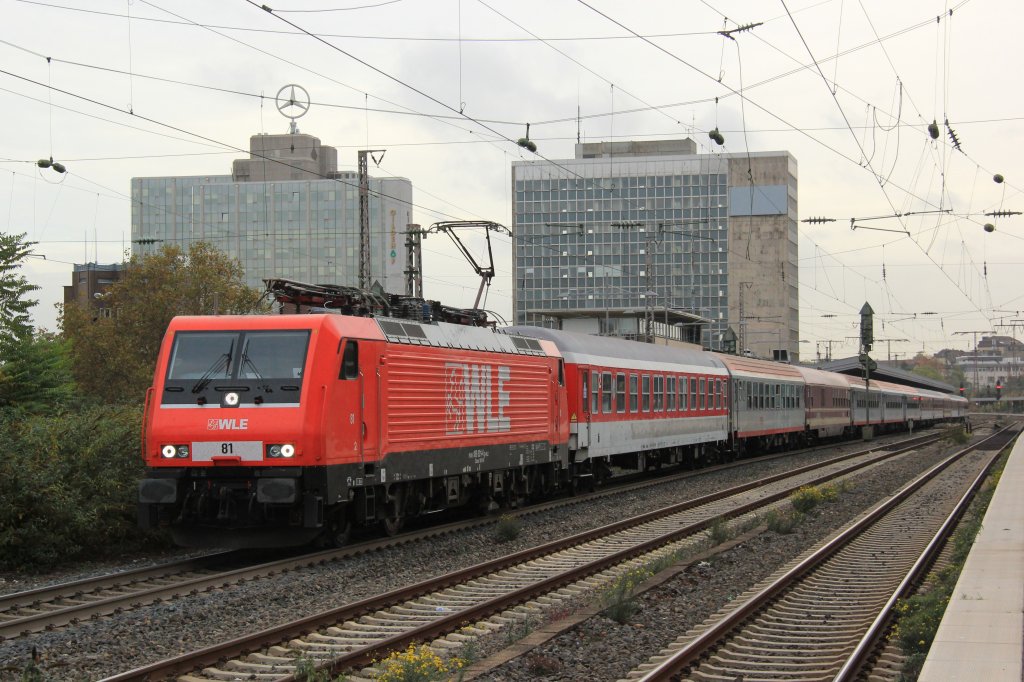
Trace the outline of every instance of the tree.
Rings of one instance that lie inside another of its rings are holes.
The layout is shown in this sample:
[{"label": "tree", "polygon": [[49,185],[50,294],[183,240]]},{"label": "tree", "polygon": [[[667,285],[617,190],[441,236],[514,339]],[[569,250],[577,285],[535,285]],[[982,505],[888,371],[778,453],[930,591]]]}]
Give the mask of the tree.
[{"label": "tree", "polygon": [[4,363],[0,367],[0,408],[11,409],[30,414],[52,414],[58,412],[75,398],[76,392],[72,371],[68,343],[51,333],[43,333],[19,339],[8,339],[0,342],[0,357]]},{"label": "tree", "polygon": [[34,242],[25,241],[26,234],[17,235],[0,233],[0,341],[29,337],[33,330],[30,320],[29,309],[38,302],[24,297],[40,287],[28,283],[24,276],[18,273],[24,259],[31,255]]},{"label": "tree", "polygon": [[261,291],[245,285],[240,263],[205,243],[194,243],[187,252],[175,245],[165,245],[155,254],[144,257],[133,256],[123,272],[123,278],[112,285],[106,294],[106,308],[113,313],[102,317],[97,309],[87,305],[69,304],[64,307],[61,322],[64,335],[71,343],[71,353],[74,375],[82,391],[111,403],[131,403],[141,401],[152,381],[155,362],[166,328],[173,316],[180,315],[244,314],[266,310],[261,304]]},{"label": "tree", "polygon": [[918,353],[914,360],[914,364],[913,373],[938,381],[945,381],[945,368],[944,363],[935,358],[927,356],[922,353]]}]

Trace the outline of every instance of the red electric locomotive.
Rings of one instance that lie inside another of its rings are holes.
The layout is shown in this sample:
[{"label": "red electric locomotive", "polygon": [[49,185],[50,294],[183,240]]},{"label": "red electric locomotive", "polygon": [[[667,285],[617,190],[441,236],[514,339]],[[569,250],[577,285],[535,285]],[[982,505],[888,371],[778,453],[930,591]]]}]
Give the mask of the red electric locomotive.
[{"label": "red electric locomotive", "polygon": [[147,395],[144,423],[144,456],[148,469],[139,491],[141,525],[167,525],[179,545],[237,547],[301,545],[318,539],[343,544],[353,526],[380,523],[393,534],[405,518],[458,505],[514,503],[536,491],[548,491],[569,481],[564,363],[553,343],[464,326],[328,314],[298,315],[180,317],[173,320],[163,342],[152,387]]}]

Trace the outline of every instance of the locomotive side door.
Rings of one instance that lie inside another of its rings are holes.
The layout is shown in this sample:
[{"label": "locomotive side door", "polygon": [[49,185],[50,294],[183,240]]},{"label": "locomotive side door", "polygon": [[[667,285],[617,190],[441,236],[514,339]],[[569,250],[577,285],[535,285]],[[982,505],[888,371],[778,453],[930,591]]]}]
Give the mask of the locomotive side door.
[{"label": "locomotive side door", "polygon": [[349,338],[344,343],[339,378],[342,392],[341,415],[343,431],[352,435],[352,457],[360,464],[364,463],[364,441],[366,437],[366,430],[364,412],[364,378],[359,361],[359,342]]}]

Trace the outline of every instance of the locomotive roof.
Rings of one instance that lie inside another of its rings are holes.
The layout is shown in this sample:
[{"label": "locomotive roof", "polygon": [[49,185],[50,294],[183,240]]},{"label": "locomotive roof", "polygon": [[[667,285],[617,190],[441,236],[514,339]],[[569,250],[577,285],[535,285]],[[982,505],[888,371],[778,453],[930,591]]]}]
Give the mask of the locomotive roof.
[{"label": "locomotive roof", "polygon": [[550,352],[550,346],[546,350],[537,340],[496,333],[491,328],[443,323],[426,324],[405,320],[386,318],[374,318],[384,336],[389,342],[436,347],[527,355],[544,356],[558,354]]},{"label": "locomotive roof", "polygon": [[178,316],[173,319],[170,327],[171,331],[270,329],[319,329],[326,325],[336,329],[339,335],[360,338],[383,339],[391,343],[536,356],[559,356],[558,352],[551,344],[544,344],[535,339],[518,337],[495,333],[491,328],[444,323],[423,323],[401,319],[360,317],[328,313],[321,314],[217,316]]},{"label": "locomotive roof", "polygon": [[603,357],[636,362],[669,363],[711,368],[724,369],[724,365],[711,354],[689,349],[651,344],[612,337],[591,335],[523,325],[517,325],[497,330],[501,333],[518,335],[552,341],[568,361],[578,363],[599,362]]}]

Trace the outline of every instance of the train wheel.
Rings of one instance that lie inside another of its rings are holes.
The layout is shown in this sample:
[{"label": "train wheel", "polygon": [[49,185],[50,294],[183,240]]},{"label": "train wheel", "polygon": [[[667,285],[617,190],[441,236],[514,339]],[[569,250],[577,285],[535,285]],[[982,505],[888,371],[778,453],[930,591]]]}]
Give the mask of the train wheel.
[{"label": "train wheel", "polygon": [[352,523],[347,517],[343,520],[335,523],[331,526],[329,539],[331,546],[340,548],[347,545],[351,539],[352,529]]},{"label": "train wheel", "polygon": [[381,521],[384,532],[388,537],[392,537],[398,534],[402,529],[404,525],[404,518],[400,517],[387,517]]}]

